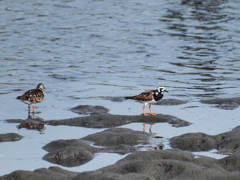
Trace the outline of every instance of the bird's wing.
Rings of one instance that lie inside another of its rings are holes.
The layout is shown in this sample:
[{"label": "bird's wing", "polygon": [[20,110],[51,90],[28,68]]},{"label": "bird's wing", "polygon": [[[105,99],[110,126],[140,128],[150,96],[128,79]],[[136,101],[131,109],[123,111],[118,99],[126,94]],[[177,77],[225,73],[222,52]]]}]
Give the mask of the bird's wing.
[{"label": "bird's wing", "polygon": [[134,99],[140,101],[151,101],[153,98],[154,91],[152,89],[151,91],[147,91],[140,94],[135,97]]}]

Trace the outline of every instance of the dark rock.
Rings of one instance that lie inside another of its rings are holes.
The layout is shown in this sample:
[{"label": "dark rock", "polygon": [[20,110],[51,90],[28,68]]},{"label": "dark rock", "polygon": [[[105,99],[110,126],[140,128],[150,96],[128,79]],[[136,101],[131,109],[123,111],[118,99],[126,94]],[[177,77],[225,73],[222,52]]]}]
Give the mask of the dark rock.
[{"label": "dark rock", "polygon": [[8,133],[4,134],[0,134],[0,142],[14,141],[18,141],[18,140],[22,139],[22,136],[18,134],[14,133]]},{"label": "dark rock", "polygon": [[229,154],[237,152],[240,152],[240,126],[237,126],[237,127],[228,132],[222,133],[213,137],[215,138],[217,144],[217,148],[219,151],[220,152],[225,154]]},{"label": "dark rock", "polygon": [[236,152],[240,152],[240,126],[238,126],[231,131],[212,136],[202,133],[189,133],[174,137],[170,139],[170,143],[172,147],[177,148],[184,150],[195,151],[207,151],[212,149],[216,149],[220,152],[218,153],[231,154]]},{"label": "dark rock", "polygon": [[239,107],[240,105],[240,98],[238,97],[234,98],[222,98],[214,99],[206,100],[202,100],[199,102],[206,104],[211,104],[215,105],[215,107],[222,109],[229,110],[233,110]]},{"label": "dark rock", "polygon": [[[210,158],[200,156],[197,158],[191,153],[178,150],[166,150],[164,151],[157,151],[137,152],[129,155],[125,158],[117,162],[116,164],[105,167],[93,172],[89,172],[81,173],[76,177],[86,179],[97,177],[115,177],[120,180],[122,175],[125,179],[127,175],[135,175],[134,179],[140,178],[141,179],[162,179],[160,180],[176,179],[236,179],[240,177],[240,172],[229,172],[225,170],[218,164],[217,160]],[[141,177],[137,175],[145,175]],[[120,177],[116,175],[121,175]]]},{"label": "dark rock", "polygon": [[155,105],[165,105],[169,106],[178,105],[185,104],[188,102],[184,101],[175,99],[162,99],[162,100],[154,104]]},{"label": "dark rock", "polygon": [[116,115],[108,114],[96,114],[91,116],[83,117],[79,117],[67,119],[59,120],[55,120],[45,121],[46,124],[55,126],[58,125],[63,125],[76,126],[92,128],[107,128],[119,126],[135,122],[144,122],[152,123],[167,122],[173,126],[176,127],[181,127],[190,125],[190,123],[173,116],[167,115],[161,115],[161,114],[154,116],[143,116],[145,115],[137,116]]},{"label": "dark rock", "polygon": [[146,175],[142,174],[138,174],[134,173],[124,174],[108,173],[104,173],[96,171],[92,171],[94,172],[85,172],[80,174],[73,179],[74,180],[81,180],[79,179],[86,180],[96,180],[94,179],[101,180],[133,180],[154,180],[154,178],[152,178]]},{"label": "dark rock", "polygon": [[240,171],[240,152],[236,152],[238,153],[235,153],[231,155],[219,160],[219,161],[224,169],[228,170],[229,171]]},{"label": "dark rock", "polygon": [[149,134],[138,131],[134,131],[130,129],[122,128],[114,128],[106,130],[105,131],[90,135],[83,138],[81,139],[94,142],[94,145],[100,146],[104,146],[106,148],[101,151],[104,152],[111,152],[123,154],[136,151],[137,149],[134,145],[142,144],[146,144],[150,143],[148,141],[150,136]]},{"label": "dark rock", "polygon": [[23,171],[21,170],[15,171],[7,175],[0,177],[0,180],[70,180],[74,178],[77,174],[76,172],[72,172],[64,170],[58,167],[48,167],[50,168],[46,168],[38,169],[34,171]]},{"label": "dark rock", "polygon": [[210,136],[203,133],[188,133],[186,134],[171,138],[171,146],[174,148],[179,148],[183,150],[193,151],[197,152],[198,151],[207,151],[212,149],[216,149],[217,146],[216,143],[215,139],[214,139]]},{"label": "dark rock", "polygon": [[78,140],[58,140],[50,143],[43,147],[43,149],[44,149],[49,152],[49,153],[44,156],[43,159],[53,163],[68,167],[72,167],[80,165],[85,163],[89,161],[94,157],[93,153],[96,152],[96,148],[94,148],[82,141]]},{"label": "dark rock", "polygon": [[192,179],[197,180],[207,179],[222,180],[238,180],[240,176],[240,172],[233,169],[235,171],[228,171],[225,166],[229,164],[239,165],[233,157],[225,161],[217,160],[208,157],[200,156],[196,156],[192,153],[174,149],[169,150],[157,151],[146,151],[136,152],[131,154],[127,156],[123,159],[114,164],[94,171],[79,173],[74,172],[66,171],[60,168],[54,167],[39,169],[32,172],[30,171],[16,171],[7,175],[0,177],[0,180],[23,179],[28,179],[32,180],[45,179],[75,180],[80,179],[84,180],[99,179],[106,180],[115,179],[120,180],[124,179],[143,180],[154,180],[156,179],[167,180],[171,179],[188,180]]},{"label": "dark rock", "polygon": [[71,109],[71,110],[76,113],[81,114],[87,115],[96,114],[100,114],[109,112],[110,111],[106,108],[102,106],[98,106],[84,105],[80,105],[78,106]]},{"label": "dark rock", "polygon": [[[69,167],[77,166],[85,163],[89,161],[94,157],[94,153],[99,152],[115,153],[124,154],[131,152],[137,151],[139,147],[134,147],[134,145],[144,144],[148,144],[149,136],[151,136],[146,133],[140,132],[129,129],[121,128],[112,128],[98,133],[87,136],[81,139],[65,140],[60,140],[54,141],[44,146],[43,149],[50,152],[44,156],[43,159],[56,164]],[[97,146],[105,146],[100,148],[93,147],[86,143],[86,140],[94,142]]]}]

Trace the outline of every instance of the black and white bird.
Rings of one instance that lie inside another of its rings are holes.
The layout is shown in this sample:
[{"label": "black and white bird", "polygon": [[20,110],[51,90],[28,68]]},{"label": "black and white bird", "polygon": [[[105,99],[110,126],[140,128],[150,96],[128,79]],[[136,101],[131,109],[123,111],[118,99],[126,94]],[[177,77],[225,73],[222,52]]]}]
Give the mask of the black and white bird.
[{"label": "black and white bird", "polygon": [[27,104],[28,104],[28,107],[29,113],[31,109],[30,106],[33,105],[32,108],[34,113],[34,104],[39,103],[41,103],[43,101],[44,97],[44,90],[45,88],[43,84],[41,83],[39,83],[36,88],[37,89],[32,89],[27,91],[22,95],[17,97],[17,99],[18,99]]},{"label": "black and white bird", "polygon": [[156,90],[152,90],[140,93],[140,94],[135,96],[125,97],[125,99],[131,99],[144,103],[143,109],[143,113],[145,116],[150,115],[145,113],[145,107],[148,103],[149,104],[149,108],[151,116],[152,115],[158,115],[154,113],[153,113],[151,109],[151,104],[155,103],[162,99],[163,97],[164,92],[169,92],[167,91],[166,91],[164,87],[160,87],[160,85]]}]

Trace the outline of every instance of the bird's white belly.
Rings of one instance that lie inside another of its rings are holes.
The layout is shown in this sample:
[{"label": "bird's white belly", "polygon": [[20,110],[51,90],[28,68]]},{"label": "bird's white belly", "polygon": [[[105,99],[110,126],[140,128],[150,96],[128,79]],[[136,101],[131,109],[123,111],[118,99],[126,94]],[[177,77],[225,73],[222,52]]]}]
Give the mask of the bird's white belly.
[{"label": "bird's white belly", "polygon": [[150,101],[145,101],[143,102],[145,105],[150,104],[156,103],[156,101],[154,99]]}]

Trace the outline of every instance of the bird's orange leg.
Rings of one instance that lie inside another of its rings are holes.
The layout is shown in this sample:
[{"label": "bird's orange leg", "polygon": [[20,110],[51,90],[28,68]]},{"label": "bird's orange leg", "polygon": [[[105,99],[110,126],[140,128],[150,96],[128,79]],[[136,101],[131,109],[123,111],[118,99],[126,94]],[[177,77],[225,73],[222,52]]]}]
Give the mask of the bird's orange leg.
[{"label": "bird's orange leg", "polygon": [[145,128],[146,124],[144,122],[143,129],[144,134],[145,132]]},{"label": "bird's orange leg", "polygon": [[32,108],[33,110],[34,113],[34,103]]},{"label": "bird's orange leg", "polygon": [[146,117],[147,116],[150,114],[146,114],[145,111],[145,104],[143,107],[143,113]]},{"label": "bird's orange leg", "polygon": [[153,125],[153,124],[151,124],[149,129],[150,133]]},{"label": "bird's orange leg", "polygon": [[153,115],[158,115],[154,113],[153,113],[151,109],[151,105],[149,105],[150,114]]}]

